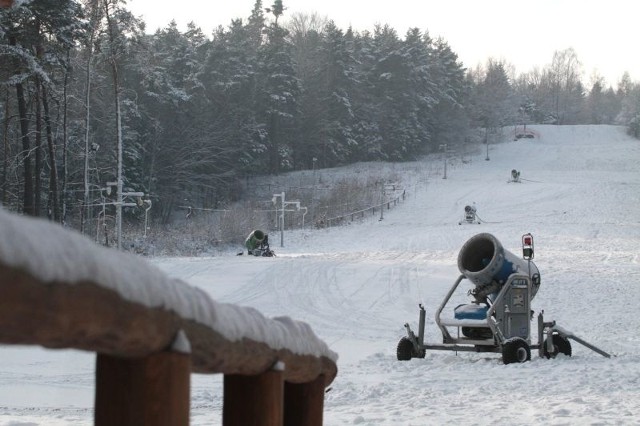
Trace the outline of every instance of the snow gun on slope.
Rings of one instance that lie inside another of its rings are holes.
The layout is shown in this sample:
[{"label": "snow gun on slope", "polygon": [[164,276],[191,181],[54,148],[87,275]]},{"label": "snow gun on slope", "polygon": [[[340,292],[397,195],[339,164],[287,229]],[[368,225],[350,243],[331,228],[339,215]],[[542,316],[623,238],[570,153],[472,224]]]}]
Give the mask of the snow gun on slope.
[{"label": "snow gun on slope", "polygon": [[477,210],[475,206],[476,205],[466,205],[464,210],[465,210],[464,216],[462,221],[458,222],[458,225],[461,225],[463,222],[471,224],[474,223],[480,224],[481,222],[479,218],[477,216]]},{"label": "snow gun on slope", "polygon": [[248,236],[245,241],[245,246],[247,249],[249,255],[261,257],[272,257],[276,254],[270,249],[268,239],[268,235],[260,230],[253,230]]},{"label": "snow gun on slope", "polygon": [[[555,358],[559,353],[571,356],[572,350],[569,338],[608,358],[609,354],[590,344],[557,325],[555,321],[544,322],[543,311],[537,317],[538,329],[538,344],[532,344],[531,323],[534,313],[531,309],[531,302],[539,290],[541,278],[538,268],[532,261],[534,254],[533,235],[527,234],[522,236],[523,254],[522,259],[505,249],[492,234],[482,233],[474,236],[464,244],[458,255],[458,268],[462,272],[435,313],[435,322],[442,335],[442,344],[424,344],[424,336],[426,311],[421,303],[417,336],[406,323],[407,336],[401,338],[397,346],[397,358],[402,361],[425,357],[426,350],[472,351],[501,353],[504,364],[525,362],[531,359],[531,349],[538,349],[540,357]],[[474,299],[468,304],[457,305],[453,318],[443,318],[442,313],[461,282],[466,279],[475,286],[467,293]],[[451,336],[450,328],[457,329],[456,337]]]}]

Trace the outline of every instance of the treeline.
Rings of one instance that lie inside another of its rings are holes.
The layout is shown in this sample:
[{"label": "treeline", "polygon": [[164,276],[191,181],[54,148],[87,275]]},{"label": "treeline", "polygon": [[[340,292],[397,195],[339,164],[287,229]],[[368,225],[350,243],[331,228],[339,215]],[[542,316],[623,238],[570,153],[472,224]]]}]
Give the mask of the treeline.
[{"label": "treeline", "polygon": [[583,86],[579,62],[573,49],[557,52],[549,66],[516,77],[505,62],[490,60],[486,64],[467,71],[444,39],[434,39],[415,27],[401,37],[392,27],[378,26],[371,33],[338,28],[333,22],[315,15],[286,16],[282,0],[268,6],[257,0],[247,19],[238,19],[206,36],[194,24],[181,32],[173,22],[151,35],[144,32],[144,23],[132,16],[122,0],[32,0],[0,12],[0,133],[3,142],[0,178],[1,203],[11,209],[49,218],[85,230],[89,220],[107,212],[100,208],[114,201],[114,193],[144,192],[153,201],[155,218],[166,222],[181,204],[215,209],[237,198],[242,177],[340,165],[361,161],[407,161],[435,151],[444,143],[451,147],[468,140],[471,128],[497,129],[506,125],[530,123],[599,123],[627,125],[637,137],[640,132],[640,86],[624,74],[615,91],[599,78]]}]

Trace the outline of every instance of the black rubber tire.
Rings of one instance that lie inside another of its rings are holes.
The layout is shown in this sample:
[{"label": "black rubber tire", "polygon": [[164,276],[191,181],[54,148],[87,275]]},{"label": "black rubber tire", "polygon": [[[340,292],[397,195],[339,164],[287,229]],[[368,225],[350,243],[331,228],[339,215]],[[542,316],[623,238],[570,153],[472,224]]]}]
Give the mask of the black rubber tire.
[{"label": "black rubber tire", "polygon": [[570,357],[572,354],[572,350],[570,341],[566,338],[556,333],[551,336],[554,349],[552,352],[549,352],[547,348],[547,342],[545,339],[543,350],[543,354],[547,359],[551,358],[555,358],[559,354],[563,354]]},{"label": "black rubber tire", "polygon": [[413,344],[408,337],[402,337],[398,343],[397,348],[397,359],[400,361],[407,361],[411,359],[413,354],[414,349]]},{"label": "black rubber tire", "polygon": [[530,347],[524,339],[517,337],[505,341],[502,347],[502,358],[504,364],[517,363],[523,363],[531,359],[531,354]]}]

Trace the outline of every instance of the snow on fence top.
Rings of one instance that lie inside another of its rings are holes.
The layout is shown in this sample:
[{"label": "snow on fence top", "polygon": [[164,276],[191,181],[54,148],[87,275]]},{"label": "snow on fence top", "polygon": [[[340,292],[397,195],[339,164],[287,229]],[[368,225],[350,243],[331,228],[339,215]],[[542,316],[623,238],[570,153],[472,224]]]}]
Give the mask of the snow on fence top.
[{"label": "snow on fence top", "polygon": [[[170,278],[158,268],[141,258],[96,245],[84,236],[47,221],[11,214],[0,208],[0,286],[7,294],[17,271],[31,277],[42,287],[49,289],[80,287],[87,285],[114,292],[126,302],[176,316],[177,320],[167,319],[168,323],[174,324],[171,339],[175,338],[178,329],[184,329],[193,349],[194,371],[220,372],[233,363],[218,354],[212,357],[201,351],[220,351],[229,342],[249,342],[250,352],[265,345],[279,353],[267,356],[266,363],[292,355],[322,359],[318,374],[325,374],[330,382],[338,371],[334,364],[339,356],[317,337],[308,324],[285,317],[268,318],[255,309],[216,302],[203,291],[180,280]],[[17,335],[9,339],[0,331],[0,342],[19,344],[22,340]],[[103,294],[93,297],[97,300],[93,310],[100,310],[100,301],[115,303]],[[82,347],[53,342],[49,347]],[[251,358],[250,353],[242,353],[240,357]],[[57,301],[50,293],[46,299]],[[0,329],[9,327],[0,321]],[[86,302],[76,299],[76,305]],[[238,367],[239,373],[246,370]],[[123,321],[122,317],[112,321]],[[86,334],[93,330],[82,330]]]}]

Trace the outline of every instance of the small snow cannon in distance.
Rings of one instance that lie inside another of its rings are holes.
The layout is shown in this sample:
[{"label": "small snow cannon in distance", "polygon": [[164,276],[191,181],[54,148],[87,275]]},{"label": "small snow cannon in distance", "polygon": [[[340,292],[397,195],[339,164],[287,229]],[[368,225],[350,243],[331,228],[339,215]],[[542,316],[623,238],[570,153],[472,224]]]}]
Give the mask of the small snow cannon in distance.
[{"label": "small snow cannon in distance", "polygon": [[[531,349],[538,349],[540,357],[553,358],[560,353],[571,357],[572,351],[570,338],[606,357],[610,355],[559,326],[553,321],[545,322],[541,311],[537,318],[538,329],[536,345],[532,343],[531,324],[534,313],[531,309],[531,302],[541,286],[541,274],[533,262],[534,254],[533,235],[525,234],[522,238],[523,257],[519,257],[505,249],[494,235],[487,233],[480,233],[469,239],[463,246],[458,255],[458,269],[462,272],[435,313],[435,322],[442,335],[442,344],[424,344],[426,309],[420,304],[418,335],[406,323],[407,336],[402,337],[397,346],[397,359],[403,361],[413,358],[424,358],[426,350],[468,351],[501,353],[504,364],[525,362],[531,359]],[[463,280],[469,280],[474,287],[467,294],[473,299],[467,304],[461,304],[453,309],[453,317],[443,315],[443,311]],[[454,334],[450,329],[457,329]]]},{"label": "small snow cannon in distance", "polygon": [[481,223],[477,216],[477,210],[475,206],[467,205],[464,209],[464,214],[463,219],[457,224],[461,225],[463,223],[470,223],[468,224],[475,223],[479,224]]}]

